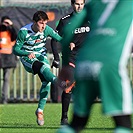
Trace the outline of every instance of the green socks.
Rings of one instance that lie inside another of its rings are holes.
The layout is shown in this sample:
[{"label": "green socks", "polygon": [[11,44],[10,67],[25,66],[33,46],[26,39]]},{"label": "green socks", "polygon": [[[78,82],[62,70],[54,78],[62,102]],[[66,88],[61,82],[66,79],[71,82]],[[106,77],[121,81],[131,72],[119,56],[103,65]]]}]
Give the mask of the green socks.
[{"label": "green socks", "polygon": [[44,107],[47,101],[47,99],[50,89],[50,84],[47,83],[49,82],[42,82],[42,85],[40,91],[40,97],[38,107],[39,109],[44,110]]},{"label": "green socks", "polygon": [[50,69],[44,65],[43,65],[40,70],[40,71],[44,77],[47,81],[53,83],[56,78],[56,76],[52,73]]}]

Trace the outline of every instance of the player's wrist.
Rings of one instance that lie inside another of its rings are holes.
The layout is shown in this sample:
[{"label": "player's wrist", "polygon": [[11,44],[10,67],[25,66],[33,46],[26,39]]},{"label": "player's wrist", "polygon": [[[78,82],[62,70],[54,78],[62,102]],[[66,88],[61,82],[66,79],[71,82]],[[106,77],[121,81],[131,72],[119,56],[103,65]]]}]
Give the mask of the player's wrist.
[{"label": "player's wrist", "polygon": [[60,61],[54,60],[53,59],[52,67],[55,66],[53,67],[59,68],[60,64]]},{"label": "player's wrist", "polygon": [[69,62],[69,66],[73,67],[74,68],[75,68],[75,64],[71,62]]}]

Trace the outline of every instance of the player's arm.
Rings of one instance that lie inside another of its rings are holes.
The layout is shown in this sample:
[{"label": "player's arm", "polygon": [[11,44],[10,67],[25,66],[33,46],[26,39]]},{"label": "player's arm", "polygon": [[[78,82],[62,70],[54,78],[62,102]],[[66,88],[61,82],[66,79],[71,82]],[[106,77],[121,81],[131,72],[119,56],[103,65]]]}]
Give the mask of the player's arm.
[{"label": "player's arm", "polygon": [[[57,48],[58,44],[58,41],[52,38],[51,41],[51,46],[54,57],[53,64],[52,62],[52,67],[55,66],[53,67],[59,68],[60,64],[60,59],[58,51],[58,46]],[[60,34],[62,25],[61,19],[56,29],[56,31],[61,37],[61,32]]]},{"label": "player's arm", "polygon": [[45,33],[46,35],[51,37],[52,38],[51,43],[51,45],[54,57],[54,60],[51,67],[53,67],[53,66],[57,68],[59,68],[59,56],[57,50],[57,42],[55,41],[59,41],[58,42],[62,40],[62,37],[50,27],[47,25],[44,35]]},{"label": "player's arm", "polygon": [[59,68],[60,64],[60,59],[58,51],[58,46],[57,48],[58,42],[54,39],[52,39],[51,42],[51,47],[54,58],[52,65],[52,67],[55,66],[53,67]]},{"label": "player's arm", "polygon": [[24,31],[20,30],[17,37],[16,42],[13,48],[13,53],[18,56],[26,56],[30,54],[30,53],[22,50],[22,47],[25,42],[25,35]]},{"label": "player's arm", "polygon": [[60,42],[62,39],[62,38],[58,33],[53,30],[53,28],[51,28],[51,27],[47,25],[45,29],[44,34]]}]

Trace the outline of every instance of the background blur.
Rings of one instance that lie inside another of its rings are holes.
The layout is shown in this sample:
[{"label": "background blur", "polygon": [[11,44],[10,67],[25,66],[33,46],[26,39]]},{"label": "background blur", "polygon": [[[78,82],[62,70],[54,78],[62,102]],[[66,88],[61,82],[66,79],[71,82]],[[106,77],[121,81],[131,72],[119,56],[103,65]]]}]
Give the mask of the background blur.
[{"label": "background blur", "polygon": [[[32,17],[34,13],[38,10],[42,10],[46,12],[49,16],[49,20],[48,25],[52,27],[54,29],[56,29],[56,25],[58,24],[60,18],[71,12],[71,8],[70,1],[68,0],[0,0],[0,19],[1,21],[1,17],[6,15],[10,17],[13,22],[14,26],[15,27],[17,32],[18,32],[21,27],[27,24],[32,22]],[[34,102],[38,101],[38,95],[41,83],[37,76],[33,76],[32,74],[28,74],[24,69],[19,60],[18,62],[17,69],[13,69],[12,72],[10,79],[10,85],[8,94],[9,102]],[[56,91],[52,89],[51,93],[49,96],[49,101],[53,101],[57,102],[60,101],[60,93],[61,95],[60,89]],[[49,39],[48,37],[46,47],[48,51],[48,57],[51,64],[54,56],[51,53],[50,37]],[[1,96],[1,89],[3,82],[3,72],[0,68],[0,98]],[[58,75],[58,69],[54,68],[52,70],[55,75]],[[58,44],[58,49],[60,52],[60,47]]]}]

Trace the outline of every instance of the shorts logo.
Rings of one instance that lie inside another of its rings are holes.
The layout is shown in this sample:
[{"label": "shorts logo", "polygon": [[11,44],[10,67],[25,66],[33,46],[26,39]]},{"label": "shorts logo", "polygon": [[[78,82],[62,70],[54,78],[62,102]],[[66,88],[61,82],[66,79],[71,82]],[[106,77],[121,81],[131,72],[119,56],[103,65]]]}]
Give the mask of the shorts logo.
[{"label": "shorts logo", "polygon": [[112,28],[98,28],[95,32],[96,35],[105,35],[108,36],[106,35],[111,36],[115,36],[117,33],[116,29]]},{"label": "shorts logo", "polygon": [[77,64],[76,73],[76,77],[79,79],[90,79],[93,78],[91,79],[97,80],[99,74],[102,67],[102,63],[97,61],[93,62],[87,61],[83,61],[85,62],[80,62]]}]

